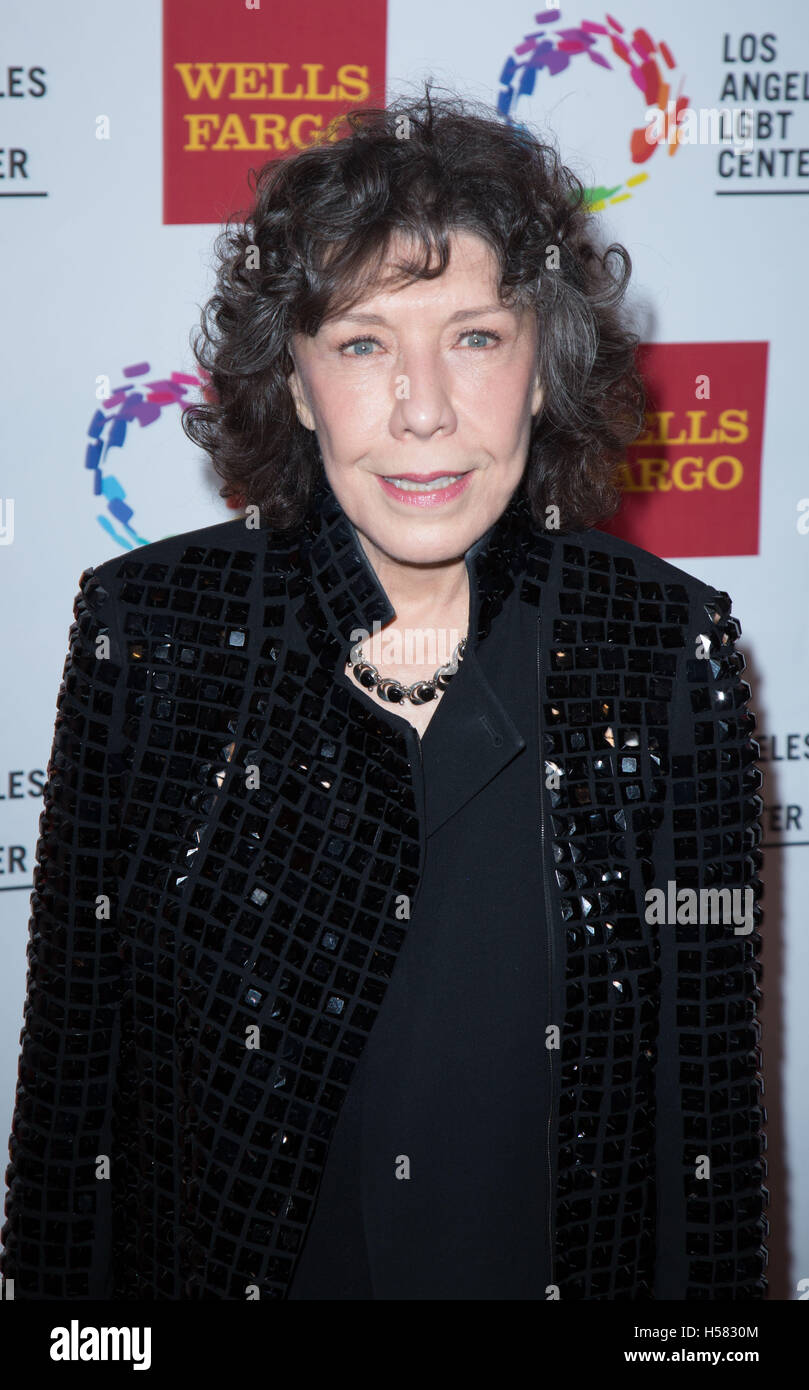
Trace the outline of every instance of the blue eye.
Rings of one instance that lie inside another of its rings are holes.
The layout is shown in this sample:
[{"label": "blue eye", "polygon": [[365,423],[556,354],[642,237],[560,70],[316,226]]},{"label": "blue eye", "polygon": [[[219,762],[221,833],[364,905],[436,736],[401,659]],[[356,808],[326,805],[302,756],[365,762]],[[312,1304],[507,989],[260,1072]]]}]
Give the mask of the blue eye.
[{"label": "blue eye", "polygon": [[474,337],[479,339],[484,338],[488,338],[498,342],[502,340],[499,334],[490,330],[469,330],[460,336],[464,338]]},{"label": "blue eye", "polygon": [[[341,344],[339,349],[342,353],[346,349],[356,346],[360,346],[370,344],[378,344],[378,339],[366,337],[363,338],[357,337]],[[362,352],[364,353],[353,353],[348,355],[363,356],[374,355],[371,353]]]},{"label": "blue eye", "polygon": [[[339,352],[355,356],[359,358],[374,355],[373,351],[349,352],[347,350],[356,347],[366,347],[370,345],[382,346],[378,339],[372,336],[353,338],[344,342],[339,345]],[[465,338],[488,339],[496,344],[502,341],[501,335],[493,330],[467,330],[459,335],[458,343]],[[487,348],[488,344],[479,342],[475,345],[475,351]]]}]

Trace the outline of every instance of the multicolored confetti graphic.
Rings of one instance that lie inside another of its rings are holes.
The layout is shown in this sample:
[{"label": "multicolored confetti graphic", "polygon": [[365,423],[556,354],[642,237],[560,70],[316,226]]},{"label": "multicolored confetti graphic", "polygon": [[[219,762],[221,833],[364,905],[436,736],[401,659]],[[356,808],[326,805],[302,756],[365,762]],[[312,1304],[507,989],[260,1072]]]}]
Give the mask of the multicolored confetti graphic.
[{"label": "multicolored confetti graphic", "polygon": [[186,395],[190,388],[205,388],[205,384],[198,376],[172,372],[169,377],[135,383],[132,379],[146,376],[151,370],[149,362],[141,362],[123,368],[124,384],[118,386],[95,413],[88,428],[89,440],[85,457],[85,467],[92,471],[94,495],[105,499],[107,512],[98,515],[99,524],[114,540],[128,550],[150,543],[134,527],[134,510],[126,500],[126,489],[116,473],[109,471],[110,449],[123,449],[130,425],[137,424],[144,429],[160,420],[166,408],[191,404]]},{"label": "multicolored confetti graphic", "polygon": [[[654,40],[646,29],[637,28],[626,38],[624,26],[609,14],[603,24],[583,19],[578,26],[561,28],[549,34],[547,26],[525,36],[507,60],[500,76],[501,90],[497,108],[510,124],[518,124],[513,118],[514,107],[520,98],[534,96],[539,75],[553,77],[567,70],[576,57],[584,56],[592,63],[611,72],[625,71],[642,96],[644,103],[644,123],[630,131],[628,144],[631,163],[636,166],[647,162],[658,148],[663,147],[672,156],[678,146],[678,124],[689,100],[681,91],[675,97],[671,91],[676,63],[668,44]],[[586,189],[589,211],[601,211],[608,205],[627,200],[648,178],[647,172],[631,173],[620,182]],[[646,121],[646,111],[653,106],[664,115],[664,140],[651,142],[646,136],[651,123]],[[561,20],[561,9],[545,9],[534,16],[538,24],[545,26]]]}]

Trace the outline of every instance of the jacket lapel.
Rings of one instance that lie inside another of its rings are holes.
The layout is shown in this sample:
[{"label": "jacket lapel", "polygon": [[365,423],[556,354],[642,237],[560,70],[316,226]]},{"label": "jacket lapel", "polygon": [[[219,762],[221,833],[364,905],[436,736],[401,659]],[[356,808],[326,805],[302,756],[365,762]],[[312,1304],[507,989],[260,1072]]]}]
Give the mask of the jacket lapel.
[{"label": "jacket lapel", "polygon": [[[291,581],[291,596],[296,617],[312,650],[333,670],[336,642],[347,654],[355,628],[372,631],[375,623],[383,627],[395,617],[395,610],[366,555],[357,531],[341,507],[324,473],[315,492],[313,504],[294,539],[300,571]],[[528,564],[533,546],[548,547],[548,542],[537,537],[532,525],[530,507],[524,493],[515,494],[503,514],[466,552],[472,602],[472,633],[478,642],[486,636],[503,603]],[[271,531],[266,532],[269,551],[279,543]]]},{"label": "jacket lapel", "polygon": [[510,717],[485,675],[474,647],[469,647],[461,670],[444,694],[422,741],[429,743],[430,776],[426,789],[425,830],[429,837],[484,787],[526,746],[527,741]]}]

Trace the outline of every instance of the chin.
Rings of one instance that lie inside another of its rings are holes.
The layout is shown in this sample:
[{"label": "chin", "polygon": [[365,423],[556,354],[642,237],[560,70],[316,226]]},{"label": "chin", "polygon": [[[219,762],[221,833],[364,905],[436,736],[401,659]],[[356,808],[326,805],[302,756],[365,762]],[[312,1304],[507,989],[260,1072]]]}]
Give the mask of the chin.
[{"label": "chin", "polygon": [[[474,527],[449,524],[419,528],[415,521],[410,528],[400,523],[394,527],[381,528],[371,537],[379,549],[401,564],[416,564],[445,563],[460,558],[477,537]],[[410,536],[404,533],[410,529]]]}]

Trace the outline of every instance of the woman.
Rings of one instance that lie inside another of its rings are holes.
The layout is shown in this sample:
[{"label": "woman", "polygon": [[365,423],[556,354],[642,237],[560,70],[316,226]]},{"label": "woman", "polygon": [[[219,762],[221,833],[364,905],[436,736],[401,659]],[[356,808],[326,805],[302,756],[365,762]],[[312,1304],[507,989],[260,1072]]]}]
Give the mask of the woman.
[{"label": "woman", "polygon": [[[692,576],[592,526],[615,510],[614,464],[643,425],[643,392],[619,308],[630,266],[622,247],[599,256],[578,183],[534,137],[428,90],[422,100],[350,115],[347,133],[260,171],[251,218],[222,235],[217,290],[204,315],[198,361],[211,373],[213,399],[188,411],[187,432],[206,449],[246,517],[161,541],[83,573],[56,726],[32,902],[29,991],[13,1129],[3,1270],[20,1298],[561,1299],[761,1298],[765,1293],[764,1140],[758,1063],[759,777],[730,600]],[[729,890],[712,913],[679,911],[682,891]],[[747,895],[744,925],[720,915],[735,888]]]}]

